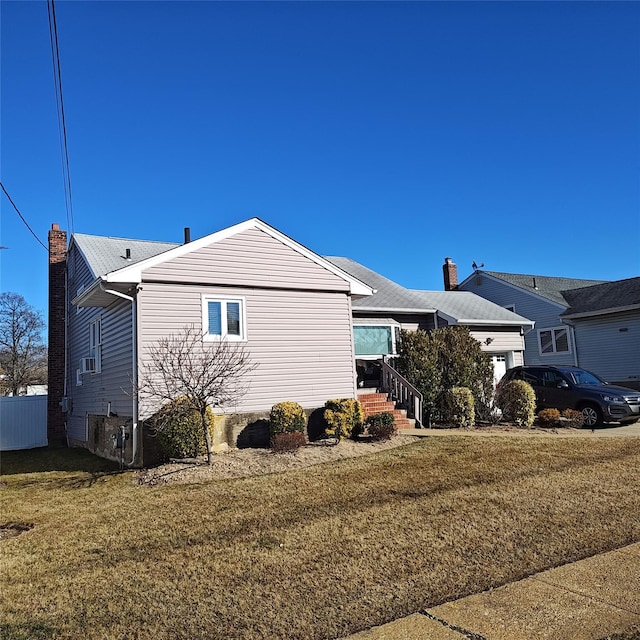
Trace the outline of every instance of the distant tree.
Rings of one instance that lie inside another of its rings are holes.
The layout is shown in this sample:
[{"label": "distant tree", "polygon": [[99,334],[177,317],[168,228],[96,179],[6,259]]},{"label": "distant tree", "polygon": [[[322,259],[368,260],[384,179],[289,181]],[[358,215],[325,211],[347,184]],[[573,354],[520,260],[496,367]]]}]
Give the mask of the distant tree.
[{"label": "distant tree", "polygon": [[0,294],[0,367],[2,378],[2,395],[12,394],[17,395],[25,392],[28,385],[45,383],[47,376],[47,350],[42,337],[42,332],[45,326],[41,313],[28,304],[22,296],[16,293],[7,292]]},{"label": "distant tree", "polygon": [[[152,413],[152,408],[160,404],[168,404],[180,399],[181,411],[194,411],[199,414],[201,428],[206,443],[208,463],[213,464],[213,443],[207,414],[211,407],[223,407],[235,405],[245,394],[248,389],[248,375],[257,365],[253,364],[243,343],[224,341],[203,342],[203,334],[192,326],[186,326],[181,332],[162,339],[147,348],[138,380],[138,395],[141,407],[147,413]],[[158,430],[165,428],[172,418],[170,414],[164,416],[163,422],[155,425]]]}]

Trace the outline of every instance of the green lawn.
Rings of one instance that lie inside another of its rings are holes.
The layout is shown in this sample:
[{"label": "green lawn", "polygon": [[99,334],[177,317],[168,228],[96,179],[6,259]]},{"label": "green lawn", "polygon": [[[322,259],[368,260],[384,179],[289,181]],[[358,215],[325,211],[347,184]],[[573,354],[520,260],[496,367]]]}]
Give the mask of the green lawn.
[{"label": "green lawn", "polygon": [[17,537],[0,540],[0,638],[177,639],[334,638],[564,563],[640,540],[638,473],[640,466],[640,439],[484,438],[439,436],[373,455],[274,475],[190,485],[137,486],[134,472],[119,472],[105,462],[79,450],[12,452],[1,455],[0,525],[12,522],[35,525]]}]

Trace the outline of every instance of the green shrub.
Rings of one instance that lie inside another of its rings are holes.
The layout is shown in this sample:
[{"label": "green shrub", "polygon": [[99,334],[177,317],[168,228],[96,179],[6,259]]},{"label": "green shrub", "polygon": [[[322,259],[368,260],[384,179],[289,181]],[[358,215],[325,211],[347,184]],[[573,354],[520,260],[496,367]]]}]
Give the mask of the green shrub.
[{"label": "green shrub", "polygon": [[542,409],[538,414],[538,422],[541,427],[550,428],[558,426],[561,417],[560,411],[554,408]]},{"label": "green shrub", "polygon": [[325,403],[324,418],[327,425],[325,432],[327,436],[340,439],[354,437],[362,432],[364,420],[364,411],[359,401],[351,398],[343,399],[330,400]]},{"label": "green shrub", "polygon": [[306,439],[304,433],[297,431],[275,433],[271,440],[271,447],[274,452],[277,453],[293,452],[306,445]]},{"label": "green shrub", "polygon": [[535,418],[535,410],[536,404],[535,393],[531,385],[522,380],[511,380],[499,386],[496,393],[496,405],[502,410],[504,418],[508,420],[513,421],[516,425],[530,427],[532,426]]},{"label": "green shrub", "polygon": [[[187,398],[181,397],[165,405],[154,415],[153,422],[161,448],[167,457],[176,458],[196,457],[207,453],[205,434],[203,429],[199,412],[192,408]],[[214,417],[213,412],[209,406],[206,413],[207,426],[213,439]]]},{"label": "green shrub", "polygon": [[371,415],[367,418],[365,424],[366,430],[372,439],[381,441],[390,439],[397,431],[395,424],[395,419],[392,413],[388,412],[382,412]]},{"label": "green shrub", "polygon": [[306,422],[306,417],[303,408],[297,402],[285,401],[273,405],[270,414],[269,421],[270,433],[272,437],[278,434],[295,432],[304,433]]},{"label": "green shrub", "polygon": [[570,409],[566,409],[562,412],[561,416],[564,420],[564,424],[566,427],[579,429],[583,427],[584,423],[584,417],[581,411]]},{"label": "green shrub", "polygon": [[475,423],[475,406],[474,397],[470,389],[463,387],[455,387],[447,391],[446,398],[446,420],[458,427],[472,427]]},{"label": "green shrub", "polygon": [[423,418],[426,425],[430,426],[432,422],[449,421],[447,402],[448,390],[457,387],[469,388],[474,397],[474,412],[483,420],[490,419],[493,395],[493,366],[489,354],[483,352],[480,343],[471,334],[467,327],[459,326],[450,326],[433,330],[428,333],[422,330],[413,331],[401,330],[398,348],[397,368],[423,395]]}]

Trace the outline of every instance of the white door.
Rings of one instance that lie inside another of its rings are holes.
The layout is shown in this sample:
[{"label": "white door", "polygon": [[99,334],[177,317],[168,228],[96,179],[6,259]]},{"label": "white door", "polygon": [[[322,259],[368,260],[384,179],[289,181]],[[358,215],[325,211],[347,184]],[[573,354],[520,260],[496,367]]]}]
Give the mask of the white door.
[{"label": "white door", "polygon": [[492,360],[494,371],[494,388],[506,372],[507,368],[506,359],[506,355],[502,354],[503,355],[492,355]]}]

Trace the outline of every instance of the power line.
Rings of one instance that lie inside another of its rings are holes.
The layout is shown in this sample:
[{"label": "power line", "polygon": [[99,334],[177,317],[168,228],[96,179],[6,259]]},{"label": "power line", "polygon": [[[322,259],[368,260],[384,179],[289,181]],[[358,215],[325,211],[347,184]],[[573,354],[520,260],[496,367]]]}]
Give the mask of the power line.
[{"label": "power line", "polygon": [[59,54],[57,24],[55,10],[54,0],[47,0],[51,51],[53,67],[60,141],[63,171],[63,179],[66,211],[67,215],[67,227],[74,233],[74,225],[69,156],[65,113],[64,106],[62,84],[61,68]]},{"label": "power line", "polygon": [[44,249],[48,251],[47,246],[41,241],[33,230],[27,222],[19,210],[7,191],[1,181],[0,186],[5,195],[15,210],[22,221],[37,241],[42,245]]}]

